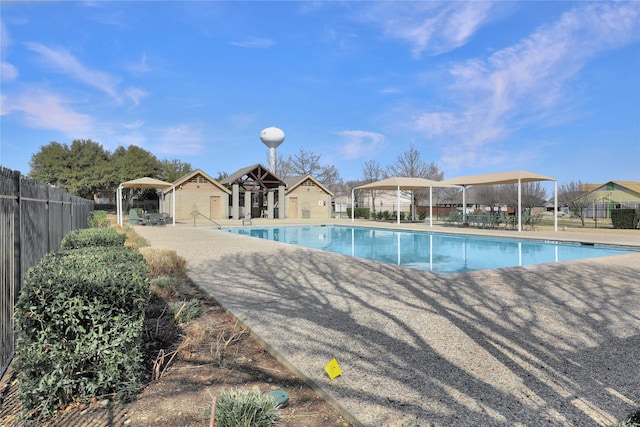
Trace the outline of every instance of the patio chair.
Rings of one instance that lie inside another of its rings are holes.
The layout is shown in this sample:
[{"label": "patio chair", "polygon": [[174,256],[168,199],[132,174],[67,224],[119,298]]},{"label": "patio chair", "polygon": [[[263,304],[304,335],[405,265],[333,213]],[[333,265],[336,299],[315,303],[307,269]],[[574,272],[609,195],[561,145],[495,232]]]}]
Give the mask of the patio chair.
[{"label": "patio chair", "polygon": [[163,226],[165,225],[164,221],[160,215],[161,214],[155,214],[155,213],[149,215],[149,225],[154,226]]},{"label": "patio chair", "polygon": [[146,221],[138,215],[138,213],[136,209],[130,209],[129,214],[129,224],[132,225],[145,225]]}]

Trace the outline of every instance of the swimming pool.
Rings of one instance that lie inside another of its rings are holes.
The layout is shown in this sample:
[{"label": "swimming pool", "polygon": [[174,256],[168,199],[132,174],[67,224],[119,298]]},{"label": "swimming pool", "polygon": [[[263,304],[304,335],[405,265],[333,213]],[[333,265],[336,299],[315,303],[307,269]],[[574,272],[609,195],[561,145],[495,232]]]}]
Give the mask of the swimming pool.
[{"label": "swimming pool", "polygon": [[250,228],[230,228],[229,232],[328,251],[336,253],[440,273],[452,273],[556,262],[623,254],[632,252],[632,250],[605,246],[478,236],[395,230],[335,225],[325,226],[293,226]]}]

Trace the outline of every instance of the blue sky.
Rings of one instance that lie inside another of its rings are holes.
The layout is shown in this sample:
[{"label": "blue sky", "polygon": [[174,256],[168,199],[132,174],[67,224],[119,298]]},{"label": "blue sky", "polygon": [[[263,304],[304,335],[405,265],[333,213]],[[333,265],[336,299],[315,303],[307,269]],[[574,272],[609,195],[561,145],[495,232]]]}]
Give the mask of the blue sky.
[{"label": "blue sky", "polygon": [[384,168],[413,145],[424,160],[437,163],[447,177],[522,169],[557,178],[560,184],[571,181],[599,183],[611,180],[640,181],[640,2],[205,2],[1,2],[1,120],[0,161],[3,166],[28,173],[31,155],[50,142],[70,143],[75,139],[93,139],[109,150],[135,143],[162,159],[179,159],[214,176],[259,162],[268,165],[268,149],[259,141],[260,130],[273,125],[284,130],[286,138],[277,153],[286,157],[302,149],[321,155],[321,163],[335,165],[344,180],[361,179],[364,162],[376,159]]}]

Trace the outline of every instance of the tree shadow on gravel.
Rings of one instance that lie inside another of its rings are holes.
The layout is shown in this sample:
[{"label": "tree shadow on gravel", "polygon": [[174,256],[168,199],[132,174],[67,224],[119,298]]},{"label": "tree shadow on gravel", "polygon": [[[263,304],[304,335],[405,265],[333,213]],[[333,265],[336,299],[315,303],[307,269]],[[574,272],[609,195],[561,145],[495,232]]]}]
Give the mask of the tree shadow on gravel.
[{"label": "tree shadow on gravel", "polygon": [[[639,270],[615,259],[554,264],[449,275],[441,275],[311,250],[282,250],[269,253],[239,253],[188,266],[191,279],[239,318],[311,382],[322,387],[336,403],[355,415],[362,424],[392,426],[437,424],[450,426],[483,425],[593,425],[625,416],[640,399],[640,316],[636,305],[640,301]],[[336,355],[343,367],[343,376],[328,382],[322,365]]]}]

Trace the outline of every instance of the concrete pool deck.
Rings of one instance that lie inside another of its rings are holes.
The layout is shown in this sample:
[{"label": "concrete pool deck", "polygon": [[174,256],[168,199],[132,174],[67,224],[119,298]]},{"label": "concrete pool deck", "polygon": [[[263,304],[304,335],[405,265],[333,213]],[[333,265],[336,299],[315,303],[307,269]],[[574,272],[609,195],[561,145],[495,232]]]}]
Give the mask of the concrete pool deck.
[{"label": "concrete pool deck", "polygon": [[[612,257],[445,275],[437,274],[233,234],[204,225],[182,224],[175,227],[134,227],[154,246],[172,248],[187,260],[189,277],[250,328],[268,349],[341,411],[354,425],[375,426],[517,426],[555,425],[570,426],[605,425],[620,419],[640,405],[640,252]],[[564,240],[640,247],[640,232],[608,230],[525,232],[463,229],[417,224],[394,224],[356,221],[355,225],[497,235],[548,240]],[[343,374],[331,381],[323,368],[335,356]],[[287,220],[254,220],[254,226],[295,224]],[[350,220],[328,220],[320,223],[352,224]],[[224,226],[238,226],[240,221],[218,221]]]}]

